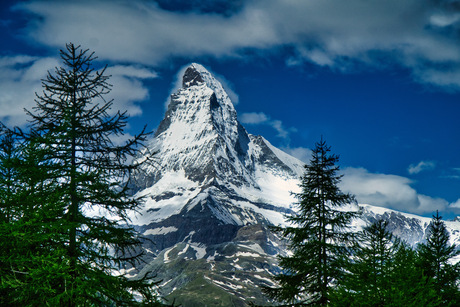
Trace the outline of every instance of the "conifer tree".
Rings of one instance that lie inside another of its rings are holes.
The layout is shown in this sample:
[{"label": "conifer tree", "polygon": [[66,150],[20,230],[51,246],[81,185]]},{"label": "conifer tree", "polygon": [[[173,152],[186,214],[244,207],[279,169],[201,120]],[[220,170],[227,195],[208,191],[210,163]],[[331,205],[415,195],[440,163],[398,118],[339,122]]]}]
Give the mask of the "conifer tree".
[{"label": "conifer tree", "polygon": [[95,54],[69,43],[60,53],[64,65],[48,75],[43,82],[43,93],[37,97],[33,111],[27,111],[31,118],[29,131],[25,138],[23,152],[24,160],[17,165],[17,169],[27,174],[22,177],[21,193],[25,195],[19,207],[24,211],[17,224],[19,230],[16,235],[27,237],[31,229],[37,233],[31,243],[28,237],[28,246],[35,246],[20,271],[24,277],[22,281],[15,277],[4,283],[17,290],[10,295],[18,297],[16,304],[36,305],[89,306],[114,305],[137,305],[134,295],[143,296],[144,303],[157,304],[148,278],[133,279],[117,272],[127,265],[135,265],[141,255],[138,248],[141,242],[139,235],[132,227],[127,226],[129,222],[128,211],[138,209],[142,200],[131,196],[129,188],[131,175],[139,165],[132,159],[147,136],[143,131],[122,145],[114,145],[114,138],[122,135],[127,119],[126,113],[109,114],[113,102],[103,99],[110,89],[104,67],[98,72],[94,67]]},{"label": "conifer tree", "polygon": [[459,254],[455,245],[449,243],[450,235],[438,211],[436,211],[436,215],[434,215],[430,224],[427,230],[427,237],[426,242],[418,245],[418,253],[421,268],[425,271],[425,274],[433,279],[436,291],[440,294],[440,298],[445,306],[456,306],[460,305],[460,296],[459,285],[460,269],[458,263],[453,265],[450,261]]},{"label": "conifer tree", "polygon": [[397,248],[398,242],[393,242],[393,236],[386,228],[388,223],[382,220],[379,220],[364,228],[358,235],[358,239],[353,249],[353,261],[348,267],[348,272],[339,287],[339,292],[342,291],[342,297],[339,301],[339,304],[349,301],[359,305],[380,306],[385,306],[388,300],[388,296],[387,292],[391,290],[389,286],[389,275]]},{"label": "conifer tree", "polygon": [[282,273],[274,277],[279,286],[265,290],[271,298],[289,304],[286,306],[320,305],[327,305],[330,300],[331,287],[342,274],[343,258],[353,236],[348,230],[351,220],[359,214],[355,211],[347,211],[342,207],[355,201],[352,195],[343,193],[338,186],[342,176],[338,174],[339,168],[336,164],[339,157],[330,153],[330,148],[322,138],[313,150],[311,162],[305,166],[305,173],[301,179],[301,192],[296,195],[298,212],[286,218],[294,227],[274,227],[278,232],[288,239],[289,247],[292,252],[291,256],[279,257],[279,265],[283,269]]},{"label": "conifer tree", "polygon": [[412,249],[395,237],[387,229],[388,221],[378,220],[365,227],[359,232],[357,240],[353,248],[351,260],[346,267],[347,271],[334,292],[331,306],[437,306],[437,296],[432,286],[423,275],[422,271],[415,266],[416,254]]}]

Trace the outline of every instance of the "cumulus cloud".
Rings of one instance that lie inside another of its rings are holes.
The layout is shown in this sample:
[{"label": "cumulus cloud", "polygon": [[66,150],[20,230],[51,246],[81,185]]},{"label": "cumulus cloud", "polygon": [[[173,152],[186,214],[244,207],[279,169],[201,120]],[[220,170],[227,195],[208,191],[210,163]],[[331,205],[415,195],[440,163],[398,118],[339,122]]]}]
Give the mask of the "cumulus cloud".
[{"label": "cumulus cloud", "polygon": [[[23,109],[25,108],[31,111],[35,104],[35,93],[41,96],[42,90],[41,80],[45,78],[49,70],[52,74],[55,67],[62,66],[58,59],[50,57],[35,57],[20,55],[12,57],[0,57],[0,120],[4,122],[8,125],[16,125],[20,126],[26,124],[27,116]],[[118,65],[107,69],[107,74],[113,76],[108,80],[113,86],[112,91],[106,97],[107,100],[114,98],[113,112],[120,110],[127,110],[129,114],[133,116],[141,114],[141,109],[136,103],[148,98],[148,90],[140,80],[154,78],[157,76],[155,72],[148,68],[129,65]]]},{"label": "cumulus cloud", "polygon": [[435,168],[436,164],[435,162],[431,161],[421,161],[417,164],[411,164],[408,169],[409,174],[417,174],[423,171],[432,170]]},{"label": "cumulus cloud", "polygon": [[424,214],[433,212],[437,210],[443,211],[449,208],[449,204],[446,200],[439,198],[434,198],[420,194],[411,186],[412,180],[401,176],[385,174],[378,174],[372,173],[362,168],[345,168],[343,171],[344,176],[341,183],[341,188],[344,192],[348,192],[355,195],[359,203],[385,207],[405,212],[420,214]]},{"label": "cumulus cloud", "polygon": [[458,199],[458,200],[451,204],[451,207],[455,208],[460,209],[460,199]]},{"label": "cumulus cloud", "polygon": [[306,61],[322,66],[327,66],[337,69],[350,69],[356,62],[374,66],[391,65],[400,65],[412,70],[415,80],[449,88],[460,89],[460,52],[458,48],[458,32],[460,28],[460,11],[455,1],[386,0],[351,0],[347,1],[327,0],[295,0],[289,1],[267,0],[255,0],[243,2],[234,10],[226,10],[224,15],[209,10],[205,12],[198,10],[177,11],[161,9],[155,2],[139,1],[114,1],[109,4],[105,1],[69,1],[53,2],[36,0],[16,5],[17,9],[35,14],[38,18],[32,19],[26,31],[31,39],[52,47],[60,47],[69,40],[87,46],[106,59],[156,65],[174,57],[223,56],[240,57],[247,48],[264,52],[288,46],[295,52],[285,59],[289,65],[301,64]]}]

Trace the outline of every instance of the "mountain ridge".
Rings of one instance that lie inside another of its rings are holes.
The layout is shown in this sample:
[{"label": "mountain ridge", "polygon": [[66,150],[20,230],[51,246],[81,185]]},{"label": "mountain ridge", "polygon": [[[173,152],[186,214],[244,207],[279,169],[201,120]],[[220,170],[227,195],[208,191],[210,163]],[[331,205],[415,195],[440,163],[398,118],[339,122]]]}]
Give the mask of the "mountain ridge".
[{"label": "mountain ridge", "polygon": [[[172,95],[164,118],[148,145],[149,151],[157,153],[155,163],[144,168],[134,180],[138,196],[146,196],[145,208],[137,215],[131,217],[138,230],[147,238],[143,248],[147,252],[146,265],[136,268],[141,275],[148,271],[155,271],[163,282],[159,290],[163,296],[174,299],[185,307],[203,306],[203,301],[218,307],[219,301],[230,302],[236,306],[247,306],[250,300],[260,305],[268,302],[261,291],[261,286],[273,285],[270,276],[280,271],[276,264],[276,255],[286,253],[286,243],[270,231],[269,225],[286,225],[285,214],[293,213],[296,200],[291,192],[300,192],[299,179],[304,170],[303,162],[278,149],[261,136],[255,136],[248,133],[238,120],[236,111],[229,97],[220,83],[202,65],[193,63],[185,71],[182,82],[182,88]],[[353,222],[352,227],[358,232],[365,224],[381,218],[389,220],[389,229],[413,246],[424,239],[429,219],[369,205],[361,205],[363,212],[362,218]],[[450,222],[448,226],[453,236],[452,242],[460,243],[460,222]],[[352,210],[358,209],[355,205],[350,205]]]}]

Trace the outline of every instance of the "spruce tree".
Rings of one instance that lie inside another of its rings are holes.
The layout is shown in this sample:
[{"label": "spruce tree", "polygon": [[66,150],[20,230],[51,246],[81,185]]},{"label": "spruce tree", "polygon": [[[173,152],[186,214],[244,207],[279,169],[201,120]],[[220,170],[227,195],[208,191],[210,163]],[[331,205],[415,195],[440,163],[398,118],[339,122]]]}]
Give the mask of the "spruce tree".
[{"label": "spruce tree", "polygon": [[352,257],[353,261],[348,267],[348,272],[339,285],[338,290],[342,296],[338,301],[339,305],[348,301],[358,305],[381,306],[385,306],[388,302],[388,296],[387,292],[391,290],[389,286],[389,275],[397,248],[398,242],[393,242],[393,236],[386,228],[388,223],[382,220],[379,220],[364,228],[358,235],[358,239],[353,249]]},{"label": "spruce tree", "polygon": [[294,226],[286,227],[275,227],[288,241],[292,255],[279,257],[279,264],[283,272],[273,278],[280,286],[267,289],[267,294],[273,299],[286,303],[290,306],[317,305],[327,305],[330,300],[330,293],[333,285],[342,274],[343,259],[353,236],[349,230],[351,220],[359,214],[355,211],[347,211],[342,207],[355,201],[352,195],[343,193],[338,186],[342,176],[338,174],[339,168],[336,164],[339,157],[330,153],[330,148],[322,138],[313,150],[311,162],[305,166],[305,172],[301,180],[301,192],[296,195],[298,201],[296,214],[287,217],[288,222]]},{"label": "spruce tree", "polygon": [[432,221],[428,227],[426,242],[418,245],[418,252],[420,264],[426,275],[433,279],[436,290],[439,294],[442,301],[445,306],[456,306],[460,305],[460,295],[459,286],[460,268],[458,264],[452,264],[450,260],[459,254],[455,245],[449,243],[450,235],[438,211],[436,211],[436,215],[433,215]]},{"label": "spruce tree", "polygon": [[[24,299],[16,304],[37,305],[93,306],[108,305],[136,305],[135,295],[143,296],[143,303],[157,304],[148,277],[133,279],[121,273],[126,266],[135,265],[141,256],[139,246],[141,242],[139,235],[129,224],[128,211],[138,209],[142,200],[131,196],[129,187],[131,175],[139,166],[133,158],[147,134],[143,131],[121,145],[114,144],[114,139],[122,134],[127,122],[126,112],[111,114],[112,101],[107,101],[103,98],[111,89],[104,68],[97,71],[94,67],[95,54],[69,43],[60,53],[63,64],[42,81],[43,93],[37,96],[36,105],[32,111],[27,111],[31,118],[28,134],[25,136],[24,159],[16,168],[25,173],[21,191],[25,196],[19,207],[24,211],[17,224],[20,230],[15,235],[27,237],[31,229],[37,233],[32,239],[26,238],[33,248],[21,270],[25,282],[12,277],[6,284],[17,290],[16,295]],[[38,285],[32,282],[45,282]]]},{"label": "spruce tree", "polygon": [[412,249],[395,237],[387,230],[388,221],[378,220],[365,227],[358,233],[357,240],[352,250],[351,261],[347,263],[346,273],[334,291],[332,298],[332,306],[437,306],[438,301],[434,290],[423,275],[423,272],[416,267],[416,254]]}]

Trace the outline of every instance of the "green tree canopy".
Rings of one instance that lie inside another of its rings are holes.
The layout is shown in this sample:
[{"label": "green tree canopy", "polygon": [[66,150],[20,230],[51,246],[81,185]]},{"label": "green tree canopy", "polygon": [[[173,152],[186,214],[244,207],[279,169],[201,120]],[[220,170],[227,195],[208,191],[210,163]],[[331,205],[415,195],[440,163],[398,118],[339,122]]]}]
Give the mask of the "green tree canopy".
[{"label": "green tree canopy", "polygon": [[378,220],[365,227],[358,234],[358,238],[352,250],[351,261],[346,264],[346,273],[334,291],[332,302],[332,306],[438,306],[437,294],[421,270],[416,267],[416,254],[411,248],[394,236],[387,229],[388,221]]},{"label": "green tree canopy", "polygon": [[279,257],[279,264],[284,272],[274,277],[279,287],[267,289],[268,295],[275,300],[287,303],[291,306],[298,306],[315,304],[324,305],[329,304],[331,288],[342,274],[343,260],[353,237],[349,230],[351,220],[358,215],[358,211],[345,211],[344,206],[355,202],[354,197],[341,191],[338,186],[342,176],[338,174],[339,168],[336,164],[339,157],[330,153],[330,148],[322,139],[313,150],[311,162],[305,166],[305,173],[301,180],[301,192],[296,195],[298,201],[297,206],[298,210],[296,214],[287,217],[288,222],[294,226],[288,227],[274,227],[277,231],[287,238],[292,255]]},{"label": "green tree canopy", "polygon": [[[97,71],[94,67],[95,54],[69,43],[60,53],[63,66],[48,74],[42,82],[44,93],[37,95],[36,104],[32,111],[27,111],[31,118],[28,132],[21,135],[19,158],[11,168],[19,174],[19,188],[21,197],[14,206],[19,213],[14,220],[6,221],[2,227],[10,229],[7,238],[15,238],[18,247],[0,258],[3,264],[8,263],[12,269],[2,279],[2,288],[9,289],[9,296],[17,305],[63,305],[67,306],[136,305],[135,294],[143,298],[145,303],[156,304],[149,278],[130,278],[121,270],[136,264],[141,255],[139,247],[141,240],[137,232],[129,225],[128,211],[139,208],[142,199],[133,197],[129,188],[131,175],[139,166],[133,158],[147,136],[143,131],[119,146],[113,141],[122,135],[127,122],[126,112],[111,112],[112,102],[103,98],[111,89],[104,68]],[[8,199],[2,206],[2,219],[9,216],[4,214],[12,203]],[[9,166],[3,158],[0,168]],[[2,184],[9,178],[2,172]],[[6,134],[3,144],[9,145]],[[9,150],[1,150],[7,156]],[[8,189],[7,184],[0,187]]]},{"label": "green tree canopy", "polygon": [[433,279],[436,291],[440,294],[444,306],[456,306],[460,305],[459,279],[460,275],[459,265],[451,263],[452,259],[459,254],[457,247],[453,244],[449,244],[450,236],[448,231],[437,210],[427,230],[427,237],[426,242],[419,244],[417,248],[420,262],[419,265],[424,270],[425,274]]}]

